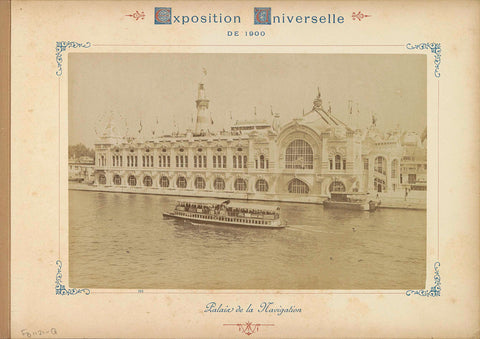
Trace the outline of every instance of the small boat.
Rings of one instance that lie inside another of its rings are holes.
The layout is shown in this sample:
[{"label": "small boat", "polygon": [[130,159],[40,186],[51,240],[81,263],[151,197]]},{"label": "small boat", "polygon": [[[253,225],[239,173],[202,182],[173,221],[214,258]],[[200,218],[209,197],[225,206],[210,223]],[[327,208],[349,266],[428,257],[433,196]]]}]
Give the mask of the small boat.
[{"label": "small boat", "polygon": [[215,224],[270,228],[282,228],[287,225],[280,219],[280,207],[276,206],[232,202],[229,200],[197,200],[183,199],[177,201],[175,209],[171,212],[162,213],[165,218],[171,218],[187,220],[193,223]]},{"label": "small boat", "polygon": [[368,211],[375,211],[378,206],[380,205],[381,201],[376,199],[370,199],[368,195],[364,193],[348,193],[332,192],[331,197],[324,201],[323,204],[325,208],[335,208],[355,210]]}]

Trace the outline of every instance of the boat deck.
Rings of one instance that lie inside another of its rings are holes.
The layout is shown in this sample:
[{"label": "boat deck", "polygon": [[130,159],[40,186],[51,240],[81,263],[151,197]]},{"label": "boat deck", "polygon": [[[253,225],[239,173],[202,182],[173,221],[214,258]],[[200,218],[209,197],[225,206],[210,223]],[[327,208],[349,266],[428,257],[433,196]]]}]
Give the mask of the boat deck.
[{"label": "boat deck", "polygon": [[204,223],[217,224],[237,226],[256,227],[265,228],[282,228],[286,225],[282,223],[280,219],[266,220],[262,219],[258,219],[243,217],[237,217],[225,215],[220,215],[196,213],[189,212],[183,211],[176,211],[169,213],[167,212],[163,213],[163,217],[181,219],[197,222]]}]

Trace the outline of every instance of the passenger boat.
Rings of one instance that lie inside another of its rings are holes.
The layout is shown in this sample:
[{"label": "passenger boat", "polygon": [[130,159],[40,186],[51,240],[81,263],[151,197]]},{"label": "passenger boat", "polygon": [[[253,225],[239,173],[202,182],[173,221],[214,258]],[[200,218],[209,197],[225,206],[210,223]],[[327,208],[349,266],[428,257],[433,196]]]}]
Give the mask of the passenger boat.
[{"label": "passenger boat", "polygon": [[194,223],[218,224],[227,225],[256,227],[271,228],[281,228],[286,226],[280,217],[280,207],[276,206],[263,205],[232,202],[229,200],[193,200],[183,199],[177,201],[175,209],[171,212],[162,213],[165,218],[171,218],[187,220]]},{"label": "passenger boat", "polygon": [[323,202],[324,207],[329,208],[335,208],[355,210],[370,211],[375,211],[378,206],[380,205],[381,201],[376,199],[370,199],[368,195],[364,193],[346,193],[332,192],[331,197]]}]

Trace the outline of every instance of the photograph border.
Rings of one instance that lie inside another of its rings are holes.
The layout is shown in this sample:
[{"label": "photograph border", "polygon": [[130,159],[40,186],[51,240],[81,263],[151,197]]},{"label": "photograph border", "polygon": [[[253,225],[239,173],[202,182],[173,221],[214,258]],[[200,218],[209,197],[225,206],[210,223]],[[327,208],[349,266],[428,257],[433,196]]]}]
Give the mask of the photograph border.
[{"label": "photograph border", "polygon": [[[92,43],[91,41],[79,42],[67,40],[69,41],[56,41],[56,59],[57,67],[56,74],[58,78],[58,120],[59,163],[58,167],[59,181],[58,242],[58,260],[54,263],[57,267],[55,286],[56,295],[122,294],[207,294],[211,295],[234,294],[242,295],[247,294],[265,295],[270,294],[292,295],[297,294],[350,294],[354,295],[363,294],[389,294],[412,296],[439,297],[441,293],[440,258],[440,221],[439,217],[440,199],[438,192],[436,196],[437,211],[436,216],[436,258],[430,258],[426,255],[426,288],[418,290],[333,290],[261,290],[261,292],[251,292],[254,290],[186,290],[164,289],[108,289],[68,288],[68,276],[66,285],[63,283],[61,245],[62,234],[61,229],[61,197],[62,189],[61,182],[62,178],[61,161],[62,157],[61,138],[61,101],[62,97],[61,86],[63,71],[63,52],[68,52],[75,49],[87,49],[92,50],[96,47],[221,47],[342,47],[402,47],[411,53],[424,54],[428,56],[433,55],[433,74],[437,81],[437,115],[436,124],[437,133],[436,148],[437,164],[440,159],[439,131],[440,127],[440,85],[441,43],[433,42],[399,44],[395,45],[386,44],[368,45],[360,44],[350,45],[332,44],[298,45],[267,45],[233,44],[212,45],[208,44],[154,44],[122,44]],[[440,169],[437,165],[437,193],[440,185]],[[426,223],[427,230],[426,244],[428,252],[428,222]],[[433,277],[433,286],[429,287],[429,277]],[[329,54],[316,52],[308,54]],[[427,89],[429,83],[427,74]],[[114,54],[123,52],[110,52]],[[354,53],[340,53],[344,54],[356,54]],[[427,105],[428,103],[428,90],[427,92]],[[427,63],[427,72],[429,67]]]}]

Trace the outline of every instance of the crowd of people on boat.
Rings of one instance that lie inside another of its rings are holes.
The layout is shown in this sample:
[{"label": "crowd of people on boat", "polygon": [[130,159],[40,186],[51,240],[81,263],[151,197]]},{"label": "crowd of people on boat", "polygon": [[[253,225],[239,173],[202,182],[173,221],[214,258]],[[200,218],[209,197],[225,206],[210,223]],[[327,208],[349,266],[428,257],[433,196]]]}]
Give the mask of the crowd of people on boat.
[{"label": "crowd of people on boat", "polygon": [[279,218],[279,213],[274,211],[268,211],[266,210],[253,208],[235,207],[228,206],[230,201],[226,201],[218,204],[211,204],[188,202],[182,203],[177,205],[176,209],[185,211],[193,213],[199,213],[209,215],[223,215],[233,217],[250,217],[266,219],[275,219]]}]

